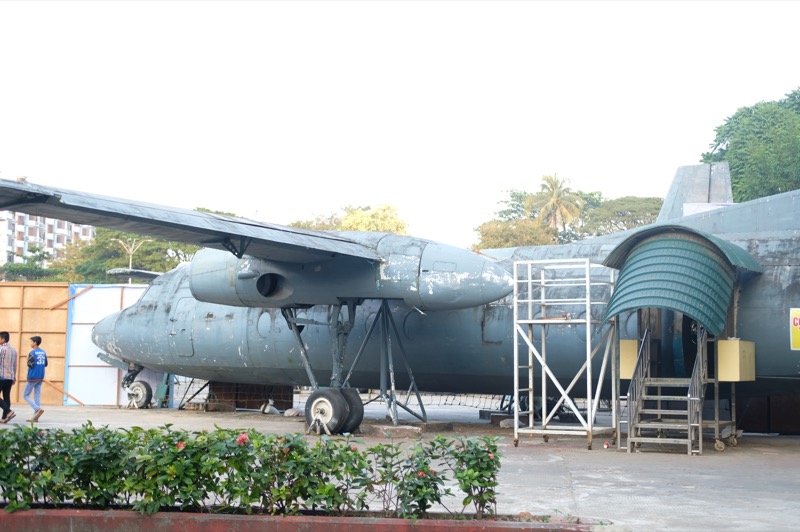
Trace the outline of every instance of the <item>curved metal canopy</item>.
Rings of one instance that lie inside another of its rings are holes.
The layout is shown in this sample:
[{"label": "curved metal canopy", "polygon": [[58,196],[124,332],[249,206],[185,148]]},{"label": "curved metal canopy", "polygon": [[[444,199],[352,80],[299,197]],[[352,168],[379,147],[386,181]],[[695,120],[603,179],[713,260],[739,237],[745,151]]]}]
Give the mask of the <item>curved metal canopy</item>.
[{"label": "curved metal canopy", "polygon": [[703,325],[711,334],[718,335],[723,331],[738,269],[760,273],[761,267],[744,249],[712,236],[680,226],[665,225],[652,227],[632,235],[613,250],[604,262],[605,266],[621,269],[618,280],[607,309],[606,320],[623,312],[653,307],[664,308],[683,313]]}]

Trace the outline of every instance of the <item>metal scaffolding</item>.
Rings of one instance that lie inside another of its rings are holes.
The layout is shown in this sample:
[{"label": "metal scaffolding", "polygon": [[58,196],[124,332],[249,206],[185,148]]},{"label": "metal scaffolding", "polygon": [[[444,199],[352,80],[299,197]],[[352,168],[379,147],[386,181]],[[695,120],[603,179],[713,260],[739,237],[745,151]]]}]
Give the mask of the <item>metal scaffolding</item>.
[{"label": "metal scaffolding", "polygon": [[[518,261],[514,263],[514,328],[515,332],[514,361],[514,445],[518,445],[520,434],[541,434],[546,442],[550,435],[586,435],[589,450],[595,435],[610,434],[615,444],[620,432],[619,367],[618,335],[615,317],[603,325],[602,316],[613,291],[615,271],[583,259],[556,259],[548,260]],[[557,362],[559,352],[548,353],[548,329],[566,327],[579,329],[581,325],[585,328],[585,361],[565,387],[547,361]],[[604,382],[611,381],[611,426],[599,426],[596,419]],[[568,409],[578,424],[555,423],[553,418]],[[602,347],[603,353],[599,372],[593,373],[593,360]],[[584,398],[586,410],[580,410],[572,397]],[[585,394],[575,388],[583,376],[586,384]],[[534,393],[537,369],[540,377],[539,394]],[[536,426],[537,398],[540,406],[540,422]],[[528,422],[520,428],[520,419]],[[609,360],[611,368],[607,378]]]}]

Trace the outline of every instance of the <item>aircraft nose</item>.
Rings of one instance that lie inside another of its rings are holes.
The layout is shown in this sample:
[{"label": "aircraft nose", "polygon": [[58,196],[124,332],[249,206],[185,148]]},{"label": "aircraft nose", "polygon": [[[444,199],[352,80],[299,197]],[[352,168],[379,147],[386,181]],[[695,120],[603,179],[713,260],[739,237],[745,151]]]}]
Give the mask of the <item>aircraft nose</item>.
[{"label": "aircraft nose", "polygon": [[92,330],[92,342],[98,347],[109,353],[116,353],[115,331],[116,323],[119,313],[117,312],[102,319],[95,324]]}]

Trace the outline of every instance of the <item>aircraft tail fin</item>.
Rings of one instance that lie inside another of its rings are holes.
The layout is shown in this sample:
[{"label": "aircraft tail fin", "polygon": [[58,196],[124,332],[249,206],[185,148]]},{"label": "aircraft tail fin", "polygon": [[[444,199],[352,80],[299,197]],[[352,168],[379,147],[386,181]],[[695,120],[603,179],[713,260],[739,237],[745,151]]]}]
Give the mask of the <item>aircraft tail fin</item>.
[{"label": "aircraft tail fin", "polygon": [[662,223],[677,219],[688,215],[715,209],[733,203],[731,180],[729,166],[727,162],[713,163],[679,167],[664,201],[662,208],[657,219],[657,223]]}]

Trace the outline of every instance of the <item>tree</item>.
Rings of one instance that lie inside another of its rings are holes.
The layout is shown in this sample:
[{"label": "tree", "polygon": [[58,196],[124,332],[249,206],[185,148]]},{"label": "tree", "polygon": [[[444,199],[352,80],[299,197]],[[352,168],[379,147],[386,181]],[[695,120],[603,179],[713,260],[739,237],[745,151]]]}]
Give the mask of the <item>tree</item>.
[{"label": "tree", "polygon": [[710,151],[702,155],[702,162],[707,163],[727,161],[730,166],[734,200],[740,202],[800,188],[800,88],[787,95],[785,99],[777,102],[761,102],[749,107],[741,108],[716,129],[716,136]]},{"label": "tree", "polygon": [[5,281],[25,281],[32,282],[44,280],[45,278],[57,276],[63,272],[57,269],[49,270],[43,265],[50,257],[49,253],[34,246],[30,246],[28,254],[15,254],[23,259],[22,263],[9,262],[0,267],[0,272]]},{"label": "tree", "polygon": [[317,216],[314,220],[292,222],[289,226],[314,230],[372,231],[400,234],[407,234],[407,224],[399,218],[395,206],[383,205],[374,209],[370,207],[358,207],[348,206],[343,209],[343,214],[334,213],[322,216]]},{"label": "tree", "polygon": [[582,218],[582,224],[579,231],[579,238],[604,235],[653,223],[657,218],[663,203],[663,199],[655,197],[641,197],[627,196],[620,198],[601,201],[598,205],[586,211]]},{"label": "tree", "polygon": [[479,242],[472,247],[476,250],[523,246],[551,245],[556,242],[557,235],[555,230],[543,225],[534,219],[516,219],[514,220],[495,220],[484,223],[476,229],[479,235]]},{"label": "tree", "polygon": [[497,220],[504,221],[518,220],[535,217],[535,213],[530,210],[532,203],[531,198],[534,194],[527,192],[511,189],[513,190],[506,191],[509,195],[509,199],[498,202],[507,206],[506,208],[496,212]]},{"label": "tree", "polygon": [[[566,186],[566,182],[554,176],[542,176],[541,194],[530,198],[534,202],[530,210],[538,210],[537,218],[544,224],[558,232],[566,230],[568,224],[579,216],[583,205],[583,199]],[[545,202],[537,205],[536,202],[541,200]]]},{"label": "tree", "polygon": [[[97,283],[108,283],[119,282],[117,278],[107,275],[106,271],[113,268],[128,268],[130,264],[135,269],[164,272],[191,258],[198,246],[149,238],[139,235],[97,227],[95,239],[90,242],[68,246],[65,256],[52,264],[66,271],[66,276],[70,282]],[[129,254],[121,243],[129,244],[137,243],[134,255]]]}]

